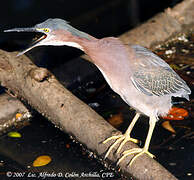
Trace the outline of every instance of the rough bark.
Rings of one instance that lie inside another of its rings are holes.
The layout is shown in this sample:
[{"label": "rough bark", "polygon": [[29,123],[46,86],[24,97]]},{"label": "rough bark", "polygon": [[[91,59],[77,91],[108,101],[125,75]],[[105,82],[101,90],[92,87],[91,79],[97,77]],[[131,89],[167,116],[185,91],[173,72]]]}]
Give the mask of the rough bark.
[{"label": "rough bark", "polygon": [[[23,125],[23,123],[26,124],[26,118],[27,120],[30,116],[30,114],[27,108],[16,98],[4,93],[0,95],[0,135],[7,132],[9,130],[14,126],[15,126],[19,127]],[[16,118],[16,114],[18,113],[21,113],[22,115],[20,118]]]},{"label": "rough bark", "polygon": [[125,43],[137,44],[150,48],[153,44],[157,44],[164,41],[174,34],[180,32],[188,25],[193,24],[194,14],[194,0],[186,0],[181,3],[180,3],[173,8],[168,8],[163,12],[158,14],[152,18],[150,19],[145,23],[137,27],[132,30],[127,32],[120,36],[120,39]]},{"label": "rough bark", "polygon": [[[105,121],[94,111],[73,95],[60,84],[50,72],[43,68],[36,67],[26,56],[16,57],[16,53],[8,53],[0,50],[0,57],[1,61],[0,66],[0,81],[2,86],[12,90],[13,93],[19,97],[25,99],[28,103],[62,130],[76,137],[77,140],[86,145],[90,149],[100,155],[104,153],[110,144],[103,145],[101,142],[113,134],[120,134],[120,132],[115,129]],[[126,158],[121,165],[121,169],[127,174],[131,173],[131,174],[139,179],[175,179],[172,175],[155,161],[146,156],[142,156],[134,162],[133,167],[126,166],[130,159],[131,158]],[[120,155],[114,155],[111,153],[109,157],[110,161],[116,162]],[[132,143],[128,143],[124,149],[129,149],[137,146]]]}]

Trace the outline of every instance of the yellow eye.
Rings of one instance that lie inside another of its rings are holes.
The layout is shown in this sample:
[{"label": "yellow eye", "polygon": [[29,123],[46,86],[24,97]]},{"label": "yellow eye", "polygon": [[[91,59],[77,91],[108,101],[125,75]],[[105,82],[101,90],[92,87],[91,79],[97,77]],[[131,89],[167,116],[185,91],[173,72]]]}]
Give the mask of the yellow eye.
[{"label": "yellow eye", "polygon": [[43,28],[44,32],[49,32],[50,31],[49,28],[44,28],[44,30]]}]

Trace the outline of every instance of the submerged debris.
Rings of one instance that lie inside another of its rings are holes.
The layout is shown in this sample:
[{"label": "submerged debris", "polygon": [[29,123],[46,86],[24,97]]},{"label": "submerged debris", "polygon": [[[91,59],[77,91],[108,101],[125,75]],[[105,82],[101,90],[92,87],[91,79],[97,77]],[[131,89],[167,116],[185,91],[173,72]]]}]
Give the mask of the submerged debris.
[{"label": "submerged debris", "polygon": [[174,120],[182,120],[189,115],[188,111],[186,110],[187,109],[174,107],[172,108],[171,109],[167,115],[168,116],[162,117],[163,119]]},{"label": "submerged debris", "polygon": [[37,167],[44,166],[50,163],[51,161],[51,157],[47,155],[43,155],[38,157],[34,160],[33,165],[33,167]]},{"label": "submerged debris", "polygon": [[21,138],[23,136],[21,134],[15,131],[12,131],[8,133],[8,136],[14,138]]}]

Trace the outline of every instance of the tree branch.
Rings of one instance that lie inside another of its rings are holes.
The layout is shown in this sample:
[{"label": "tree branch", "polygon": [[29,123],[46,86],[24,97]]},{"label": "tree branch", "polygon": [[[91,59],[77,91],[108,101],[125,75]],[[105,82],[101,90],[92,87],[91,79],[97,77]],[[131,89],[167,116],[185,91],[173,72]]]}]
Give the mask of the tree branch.
[{"label": "tree branch", "polygon": [[[111,135],[122,133],[115,129],[94,111],[90,107],[86,105],[72,94],[59,83],[52,74],[45,69],[36,67],[26,56],[16,57],[16,53],[8,53],[1,50],[0,53],[0,79],[1,85],[9,89],[19,97],[26,100],[29,104],[46,117],[62,130],[72,135],[80,142],[84,144],[93,151],[101,155],[106,151],[110,144],[102,144],[101,142]],[[147,177],[148,180],[151,176],[154,179],[175,179],[170,173],[156,162],[145,155],[144,155],[135,161],[132,167],[127,166],[132,156],[124,160],[121,164],[121,168],[125,174],[131,174],[136,177],[141,179]],[[116,155],[111,152],[109,159],[115,163],[122,154]],[[123,149],[124,150],[137,147],[135,144],[129,142]]]}]

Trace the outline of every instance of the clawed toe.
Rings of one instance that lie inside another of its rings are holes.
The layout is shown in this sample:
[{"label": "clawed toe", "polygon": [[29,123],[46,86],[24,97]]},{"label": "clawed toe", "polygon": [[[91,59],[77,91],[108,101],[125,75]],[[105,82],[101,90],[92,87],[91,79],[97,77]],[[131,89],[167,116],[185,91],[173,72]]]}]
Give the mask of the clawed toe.
[{"label": "clawed toe", "polygon": [[127,156],[134,154],[136,154],[132,159],[129,164],[131,166],[134,161],[140,156],[144,154],[146,154],[150,156],[152,158],[156,157],[147,150],[148,149],[140,148],[134,148],[129,150],[128,150],[124,152],[123,151],[123,156],[121,157],[117,163],[117,165]]},{"label": "clawed toe", "polygon": [[[148,150],[150,142],[157,119],[155,116],[150,116],[150,118],[149,125],[150,125],[147,137],[145,143],[144,147],[142,148],[134,148],[123,152],[123,156],[119,159],[117,164],[119,164],[125,157],[129,155],[136,154],[132,159],[129,165],[131,166],[134,161],[140,156],[143,154],[146,154],[152,158],[154,158],[154,155],[149,152]],[[128,128],[125,134],[123,135],[113,136],[105,140],[103,143],[104,144],[111,140],[116,140],[109,148],[105,156],[105,158],[109,155],[112,149],[119,143],[121,143],[116,152],[117,153],[119,153],[121,149],[127,141],[131,141],[135,143],[136,143],[139,141],[130,137],[130,134],[136,122],[140,115],[141,114],[137,113],[136,114]]]},{"label": "clawed toe", "polygon": [[104,141],[103,140],[103,144],[107,143],[108,141],[118,139],[122,137],[124,135],[115,135],[117,136],[112,136],[108,138]]},{"label": "clawed toe", "polygon": [[124,139],[123,136],[124,135],[119,135],[117,136],[113,136],[105,140],[103,143],[104,144],[111,140],[115,140],[116,138],[116,140],[109,148],[104,158],[105,159],[106,159],[114,147]]},{"label": "clawed toe", "polygon": [[116,152],[117,153],[119,153],[122,148],[127,141],[131,141],[135,143],[136,143],[140,142],[136,139],[132,138],[128,135],[124,135],[126,134],[122,135],[119,135],[110,137],[104,141],[103,140],[103,144],[104,144],[111,140],[115,140],[116,138],[116,140],[109,148],[105,156],[106,159],[110,153],[115,146],[119,143],[121,143],[119,147]]}]

